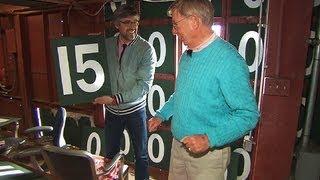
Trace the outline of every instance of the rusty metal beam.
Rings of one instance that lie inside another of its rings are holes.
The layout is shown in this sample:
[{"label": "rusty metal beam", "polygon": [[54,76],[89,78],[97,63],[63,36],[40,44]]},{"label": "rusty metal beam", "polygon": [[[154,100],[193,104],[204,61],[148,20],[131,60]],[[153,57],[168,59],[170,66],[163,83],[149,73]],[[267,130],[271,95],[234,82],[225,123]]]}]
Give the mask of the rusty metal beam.
[{"label": "rusty metal beam", "polygon": [[26,55],[26,50],[22,47],[26,47],[25,40],[26,42],[26,37],[24,31],[24,19],[21,15],[16,15],[14,18],[15,31],[16,35],[17,47],[17,52],[18,72],[19,86],[20,94],[22,98],[23,116],[22,126],[22,130],[28,127],[32,127],[32,118],[31,93],[30,78],[26,75],[30,74],[30,73],[26,67],[28,66],[28,61]]},{"label": "rusty metal beam", "polygon": [[[254,146],[251,179],[254,180],[270,180],[268,179],[278,180],[289,179],[290,175],[296,137],[299,114],[299,110],[301,103],[301,97],[303,85],[308,46],[307,41],[309,38],[313,1],[307,0],[303,3],[299,0],[269,0],[267,15],[266,57],[265,70],[263,77],[264,83],[264,89],[261,101],[261,115],[259,124],[255,132],[256,146]],[[287,87],[286,92],[280,92],[267,89],[279,84],[279,87]]]},{"label": "rusty metal beam", "polygon": [[13,12],[13,11],[26,9],[29,7],[23,6],[19,6],[4,4],[0,3],[0,14],[9,14]]}]

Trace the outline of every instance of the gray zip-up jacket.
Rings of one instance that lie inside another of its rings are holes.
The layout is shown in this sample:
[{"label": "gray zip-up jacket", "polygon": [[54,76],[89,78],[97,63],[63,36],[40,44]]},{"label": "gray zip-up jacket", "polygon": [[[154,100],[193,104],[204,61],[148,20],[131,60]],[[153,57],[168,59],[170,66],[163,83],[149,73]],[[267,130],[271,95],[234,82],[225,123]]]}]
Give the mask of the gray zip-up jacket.
[{"label": "gray zip-up jacket", "polygon": [[106,54],[109,71],[111,90],[112,95],[115,95],[118,105],[114,106],[107,106],[106,109],[110,112],[114,114],[120,115],[124,115],[129,114],[138,110],[146,106],[146,94],[150,91],[154,78],[155,66],[157,59],[155,51],[152,45],[151,46],[148,42],[138,35],[137,36],[134,41],[127,46],[124,51],[120,60],[119,61],[118,48],[118,36],[114,36],[106,39]]}]

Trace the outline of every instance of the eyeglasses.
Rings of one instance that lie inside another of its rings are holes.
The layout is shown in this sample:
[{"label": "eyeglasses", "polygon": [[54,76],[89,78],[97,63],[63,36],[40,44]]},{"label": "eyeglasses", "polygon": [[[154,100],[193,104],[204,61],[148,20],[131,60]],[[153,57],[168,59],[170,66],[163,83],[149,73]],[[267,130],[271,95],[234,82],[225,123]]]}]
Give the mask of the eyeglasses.
[{"label": "eyeglasses", "polygon": [[120,23],[122,23],[127,26],[131,25],[135,25],[135,26],[139,25],[139,21],[135,20],[136,21],[126,20],[124,21],[120,21]]},{"label": "eyeglasses", "polygon": [[172,21],[173,28],[176,29],[176,28],[178,24],[179,23],[186,19],[190,17],[191,16],[187,16],[183,18],[176,22]]}]

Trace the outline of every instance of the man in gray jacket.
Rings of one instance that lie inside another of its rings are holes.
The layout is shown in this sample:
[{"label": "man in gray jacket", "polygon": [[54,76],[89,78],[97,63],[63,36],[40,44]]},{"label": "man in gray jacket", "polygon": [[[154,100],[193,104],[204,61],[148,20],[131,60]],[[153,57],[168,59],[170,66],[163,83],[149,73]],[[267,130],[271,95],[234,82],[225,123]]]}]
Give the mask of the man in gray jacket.
[{"label": "man in gray jacket", "polygon": [[106,124],[105,128],[106,142],[106,157],[112,159],[120,150],[120,141],[124,128],[126,127],[133,143],[135,158],[135,179],[140,180],[149,179],[148,168],[147,139],[146,114],[146,96],[152,85],[154,77],[156,59],[156,54],[154,48],[145,40],[137,34],[140,17],[137,11],[133,8],[127,5],[121,5],[114,13],[113,17],[114,24],[118,31],[117,35],[106,39],[106,53],[109,71],[111,90],[112,94],[96,98],[94,101],[95,104],[106,104]]}]

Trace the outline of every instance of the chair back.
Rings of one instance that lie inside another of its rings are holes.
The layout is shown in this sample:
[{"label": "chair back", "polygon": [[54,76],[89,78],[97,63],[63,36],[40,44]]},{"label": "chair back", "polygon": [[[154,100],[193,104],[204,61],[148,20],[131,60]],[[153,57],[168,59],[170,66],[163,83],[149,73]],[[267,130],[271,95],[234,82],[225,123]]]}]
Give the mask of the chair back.
[{"label": "chair back", "polygon": [[[34,124],[34,125],[39,127],[43,125],[42,124],[40,113],[40,108],[36,107],[37,108],[33,108]],[[38,139],[42,137],[43,136],[43,132],[41,131],[37,132],[35,132],[35,137]]]},{"label": "chair back", "polygon": [[54,179],[65,180],[75,179],[80,180],[96,180],[97,178],[95,170],[95,164],[89,153],[85,151],[79,150],[71,150],[57,147],[53,146],[44,146],[42,149],[42,155],[48,167],[50,172],[54,177]]},{"label": "chair back", "polygon": [[62,147],[62,146],[66,145],[66,142],[64,138],[64,129],[66,121],[67,113],[65,108],[61,107],[59,107],[55,116],[55,120],[53,130],[53,145],[58,147]]}]

